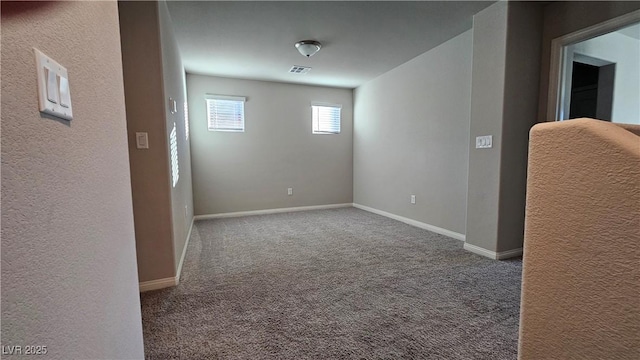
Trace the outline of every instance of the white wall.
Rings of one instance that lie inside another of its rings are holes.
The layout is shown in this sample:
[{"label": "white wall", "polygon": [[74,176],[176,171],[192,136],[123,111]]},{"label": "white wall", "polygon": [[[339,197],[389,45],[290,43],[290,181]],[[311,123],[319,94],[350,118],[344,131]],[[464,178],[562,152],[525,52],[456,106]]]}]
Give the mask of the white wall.
[{"label": "white wall", "polygon": [[[14,3],[2,2],[2,339],[2,346],[46,345],[48,352],[46,356],[33,356],[50,359],[140,359],[144,357],[134,241],[134,231],[128,158],[122,68],[117,6],[115,2],[74,2]],[[74,118],[70,123],[42,115],[38,110],[34,46],[50,56],[68,69]]]},{"label": "white wall", "polygon": [[621,123],[640,124],[640,40],[631,37],[618,32],[614,32],[591,39],[570,46],[573,52],[589,56],[616,64],[615,71],[612,116],[612,122]]},{"label": "white wall", "polygon": [[[190,122],[194,209],[196,215],[352,202],[352,143],[353,139],[352,104],[352,90],[224,78],[187,74],[187,85]],[[205,99],[205,94],[234,95],[245,96],[245,132],[208,132]],[[342,132],[336,135],[312,135],[311,130],[311,101],[342,104]],[[293,196],[287,196],[287,187],[293,187]]]},{"label": "white wall", "polygon": [[[472,31],[468,31],[361,86],[354,91],[354,202],[459,233],[464,235],[467,188],[468,146],[470,120]],[[417,195],[416,205],[410,204],[410,194]]]}]

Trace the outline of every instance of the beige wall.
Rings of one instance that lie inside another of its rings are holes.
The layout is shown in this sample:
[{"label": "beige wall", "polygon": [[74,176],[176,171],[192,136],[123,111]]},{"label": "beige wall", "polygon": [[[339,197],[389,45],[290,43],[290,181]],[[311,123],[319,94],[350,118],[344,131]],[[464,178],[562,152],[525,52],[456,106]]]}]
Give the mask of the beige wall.
[{"label": "beige wall", "polygon": [[[222,78],[188,74],[187,79],[190,119],[194,200],[194,209],[196,215],[279,208],[345,203],[352,203],[352,142],[353,136],[352,90]],[[205,94],[235,95],[248,97],[245,106],[245,132],[208,132],[205,99]],[[342,132],[336,135],[311,135],[311,101],[342,104]],[[293,196],[287,196],[287,187],[293,187]]]},{"label": "beige wall", "polygon": [[[176,266],[178,266],[186,243],[189,230],[193,217],[193,196],[192,189],[190,145],[186,136],[185,117],[186,90],[184,69],[175,37],[171,20],[165,1],[159,1],[158,5],[161,46],[162,51],[163,87],[166,124],[166,138],[168,139],[174,123],[176,124],[178,141],[179,175],[179,180],[175,187],[171,187],[171,208],[173,229],[174,257]],[[169,98],[175,99],[177,106],[177,112],[172,115],[169,106]],[[170,161],[170,149],[167,147],[168,155]]]},{"label": "beige wall", "polygon": [[505,75],[505,88],[503,108],[502,135],[500,170],[500,183],[497,244],[496,249],[497,253],[522,248],[523,243],[525,206],[529,131],[537,121],[538,89],[540,70],[541,35],[542,29],[542,6],[533,2],[511,2],[508,9]]},{"label": "beige wall", "polygon": [[[539,65],[542,24],[542,10],[540,4],[521,2],[498,2],[474,16],[473,79],[472,87],[468,195],[466,248],[490,257],[499,258],[519,255],[523,240],[528,134],[530,128],[536,122],[537,98],[537,86],[539,82]],[[493,135],[493,149],[475,149],[475,138],[482,135]]]},{"label": "beige wall", "polygon": [[563,2],[551,3],[544,8],[544,19],[543,38],[541,60],[541,70],[539,91],[538,122],[547,121],[552,121],[555,119],[546,119],[547,115],[547,109],[549,82],[551,44],[552,40],[559,37],[600,23],[631,12],[640,9],[640,2],[628,1],[600,1],[596,2],[586,1],[571,1]]},{"label": "beige wall", "polygon": [[[2,346],[47,345],[47,359],[142,359],[144,355],[136,267],[130,179],[129,175],[122,70],[116,2],[2,3]],[[39,114],[38,108],[34,46],[68,69],[74,118],[70,123]]]},{"label": "beige wall", "polygon": [[[174,277],[177,264],[174,254],[171,197],[171,181],[170,177],[168,135],[171,130],[166,128],[165,106],[163,87],[162,49],[160,43],[158,6],[156,2],[119,2],[123,70],[124,78],[132,189],[135,222],[138,265],[138,273],[141,282],[165,278]],[[149,149],[136,149],[135,132],[148,132]]]},{"label": "beige wall", "polygon": [[610,123],[594,120],[572,120],[535,125],[531,133],[527,205],[520,328],[519,359],[637,359],[640,354],[640,317],[638,296],[640,289],[640,163],[640,126],[635,127],[636,134]]},{"label": "beige wall", "polygon": [[[465,221],[470,99],[471,93],[471,31],[468,31],[355,89],[354,128],[354,202],[461,234],[465,234]],[[411,194],[416,195],[416,205],[410,203]]]},{"label": "beige wall", "polygon": [[[502,124],[504,100],[508,6],[507,2],[497,2],[474,16],[473,25],[473,63],[470,136],[468,140],[469,156],[469,170],[466,227],[467,231],[466,243],[495,252],[497,247],[497,232],[500,180],[500,158],[502,143]],[[475,149],[475,137],[492,134],[493,147],[489,149]]]},{"label": "beige wall", "polygon": [[[185,75],[166,2],[119,2],[127,115],[136,233],[140,282],[170,278],[177,275],[193,216],[190,149],[186,134],[184,105],[186,100]],[[174,188],[172,182],[169,138],[175,122],[177,132],[179,165],[179,180]],[[147,132],[149,137],[149,149],[136,149],[135,132]],[[169,103],[170,98],[175,99],[178,111],[172,115]]]}]

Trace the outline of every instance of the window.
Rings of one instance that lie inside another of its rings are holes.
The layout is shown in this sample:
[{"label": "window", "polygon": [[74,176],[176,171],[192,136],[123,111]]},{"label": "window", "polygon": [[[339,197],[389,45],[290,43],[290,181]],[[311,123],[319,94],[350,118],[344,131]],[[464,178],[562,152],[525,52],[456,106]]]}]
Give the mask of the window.
[{"label": "window", "polygon": [[341,105],[314,103],[312,105],[312,134],[339,134],[341,130]]},{"label": "window", "polygon": [[179,178],[178,155],[177,136],[176,125],[174,121],[172,132],[170,134],[170,145],[171,167],[172,181],[173,187],[176,187]]},{"label": "window", "polygon": [[244,104],[246,99],[242,97],[215,95],[208,95],[206,98],[208,122],[208,131],[215,131],[244,132]]}]

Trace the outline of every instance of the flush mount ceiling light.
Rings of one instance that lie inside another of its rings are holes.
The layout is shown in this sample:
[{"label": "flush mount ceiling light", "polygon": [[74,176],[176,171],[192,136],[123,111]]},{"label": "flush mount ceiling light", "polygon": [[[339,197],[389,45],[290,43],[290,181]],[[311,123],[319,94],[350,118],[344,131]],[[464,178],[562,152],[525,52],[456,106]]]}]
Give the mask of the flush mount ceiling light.
[{"label": "flush mount ceiling light", "polygon": [[313,40],[304,40],[296,43],[295,46],[300,53],[304,56],[309,57],[313,55],[318,52],[321,48],[321,43],[317,41]]}]

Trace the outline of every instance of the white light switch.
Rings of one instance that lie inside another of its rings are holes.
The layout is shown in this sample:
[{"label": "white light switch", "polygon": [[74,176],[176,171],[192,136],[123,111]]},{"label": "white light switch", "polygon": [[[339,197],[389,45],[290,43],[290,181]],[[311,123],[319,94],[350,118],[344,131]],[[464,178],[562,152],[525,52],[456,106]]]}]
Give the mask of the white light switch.
[{"label": "white light switch", "polygon": [[477,149],[484,148],[492,148],[492,135],[488,135],[484,136],[477,136],[476,139],[476,147]]},{"label": "white light switch", "polygon": [[136,132],[136,144],[138,149],[147,149],[149,148],[148,137],[148,133],[146,132]]},{"label": "white light switch", "polygon": [[57,76],[55,72],[46,68],[44,68],[47,78],[47,100],[55,104],[59,103],[58,102],[58,87]]},{"label": "white light switch", "polygon": [[69,83],[67,78],[62,76],[59,78],[60,105],[63,107],[68,108],[70,107],[70,102]]},{"label": "white light switch", "polygon": [[37,49],[34,48],[36,59],[38,86],[39,111],[67,120],[72,120],[73,117],[67,69],[63,67],[55,61]]}]

